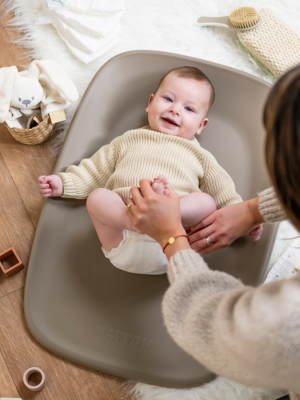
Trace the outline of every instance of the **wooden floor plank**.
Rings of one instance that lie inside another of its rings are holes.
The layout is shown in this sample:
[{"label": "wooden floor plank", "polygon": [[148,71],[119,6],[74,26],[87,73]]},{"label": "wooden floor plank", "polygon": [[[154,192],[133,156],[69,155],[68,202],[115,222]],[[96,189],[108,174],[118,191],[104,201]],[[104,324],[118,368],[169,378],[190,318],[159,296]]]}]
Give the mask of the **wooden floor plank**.
[{"label": "wooden floor plank", "polygon": [[104,376],[107,383],[115,400],[132,400],[133,398],[131,394],[129,392],[130,387],[135,383],[119,377],[105,373],[104,372]]},{"label": "wooden floor plank", "polygon": [[[19,32],[15,29],[7,27],[7,24],[13,15],[2,12],[0,14],[0,42],[1,54],[0,59],[1,63],[1,67],[6,67],[16,65],[20,71],[22,70],[24,65],[28,65],[32,60],[28,56],[27,51],[19,46],[18,48],[13,42],[17,40],[21,36]],[[0,1],[0,5],[3,6],[1,3]]]},{"label": "wooden floor plank", "polygon": [[0,353],[0,397],[4,397],[10,398],[14,397],[16,398],[20,397],[16,387],[7,367],[1,352]]},{"label": "wooden floor plank", "polygon": [[[106,384],[103,376],[101,372],[93,371],[87,368],[65,360],[46,349],[37,342],[29,331],[26,324],[23,311],[23,290],[20,289],[0,299],[0,349],[22,399],[31,400],[31,399],[40,400],[60,399],[65,400],[80,400],[84,399],[95,400],[114,400]],[[41,368],[47,376],[48,380],[47,384],[43,390],[38,392],[33,392],[26,388],[22,381],[23,373],[29,368],[34,366]]]},{"label": "wooden floor plank", "polygon": [[1,153],[15,184],[17,187],[21,198],[36,229],[43,202],[43,198],[40,193],[38,183],[38,177],[44,173],[45,173],[45,168],[42,162],[37,157],[33,157],[30,153],[23,148],[17,149],[1,149]]},{"label": "wooden floor plank", "polygon": [[33,240],[35,231],[33,224],[25,207],[14,182],[1,154],[0,155],[0,194],[0,251],[1,253],[11,247],[14,247],[21,259],[25,268],[21,271],[7,278],[1,271],[0,274],[0,297],[24,286],[26,269]]},{"label": "wooden floor plank", "polygon": [[107,384],[102,372],[89,368],[75,364],[67,360],[65,360],[69,373],[72,379],[76,384],[77,390],[80,394],[82,399],[109,399],[114,400],[113,396],[108,385]]}]

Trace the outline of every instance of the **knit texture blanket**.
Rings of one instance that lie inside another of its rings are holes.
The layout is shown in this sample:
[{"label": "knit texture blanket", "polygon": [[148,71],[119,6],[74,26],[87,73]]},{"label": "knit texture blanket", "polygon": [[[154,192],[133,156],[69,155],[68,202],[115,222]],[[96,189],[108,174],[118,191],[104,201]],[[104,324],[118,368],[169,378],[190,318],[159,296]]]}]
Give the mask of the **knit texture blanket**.
[{"label": "knit texture blanket", "polygon": [[[225,28],[199,27],[196,21],[199,16],[217,16],[228,15],[236,8],[242,6],[251,6],[257,9],[270,8],[276,13],[295,31],[300,34],[299,16],[300,12],[300,2],[296,0],[178,0],[126,0],[126,10],[122,18],[122,30],[118,44],[92,63],[85,65],[72,55],[51,25],[35,25],[35,19],[41,8],[41,0],[2,0],[2,6],[7,10],[13,11],[16,15],[11,24],[24,33],[18,40],[18,45],[23,45],[34,59],[50,59],[58,61],[68,73],[82,96],[93,76],[105,62],[114,56],[125,51],[138,50],[154,50],[177,53],[207,60],[229,66],[257,76],[271,83],[275,83],[276,77],[246,50],[239,42],[236,32]],[[169,389],[138,383],[134,383],[132,390],[136,398],[140,400],[246,400],[274,400],[284,395],[285,391],[270,391],[248,388],[220,377],[214,381],[199,388],[183,389]],[[295,232],[288,222],[282,223],[269,268],[273,267],[289,249],[293,248],[294,260],[299,259],[295,243],[296,239],[284,240],[295,237]],[[64,133],[57,135],[53,146],[54,152],[62,142],[70,122],[78,105],[78,101],[67,109],[67,120],[64,124]],[[282,268],[277,265],[276,274],[269,279],[279,279]],[[22,66],[22,59],[17,63]]]}]

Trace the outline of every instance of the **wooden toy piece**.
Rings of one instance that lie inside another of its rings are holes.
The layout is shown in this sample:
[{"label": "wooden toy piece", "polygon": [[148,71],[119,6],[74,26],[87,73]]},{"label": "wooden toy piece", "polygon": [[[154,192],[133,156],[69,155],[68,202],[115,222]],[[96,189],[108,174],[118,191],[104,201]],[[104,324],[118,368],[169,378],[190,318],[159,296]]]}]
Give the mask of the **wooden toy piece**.
[{"label": "wooden toy piece", "polygon": [[35,115],[34,114],[33,119],[37,124],[40,124],[41,122],[38,118],[38,117],[39,116]]},{"label": "wooden toy piece", "polygon": [[57,111],[49,113],[50,119],[52,124],[53,124],[66,120],[66,116],[64,110],[59,110],[61,111]]},{"label": "wooden toy piece", "polygon": [[[32,367],[28,369],[27,369],[23,375],[23,381],[26,387],[31,390],[33,391],[37,391],[42,390],[45,386],[47,382],[47,377],[43,371],[40,368],[36,367]],[[29,383],[29,377],[35,373],[39,373],[37,374],[41,375],[41,381],[36,385],[34,385],[34,386]]]},{"label": "wooden toy piece", "polygon": [[0,400],[23,400],[20,398],[1,398]]},{"label": "wooden toy piece", "polygon": [[[0,267],[7,278],[8,277],[24,268],[24,266],[20,258],[17,253],[13,247],[11,247],[0,254]],[[11,268],[7,269],[6,270],[1,262],[1,261],[9,257],[10,255],[14,255],[18,261],[18,263],[14,265]]]}]

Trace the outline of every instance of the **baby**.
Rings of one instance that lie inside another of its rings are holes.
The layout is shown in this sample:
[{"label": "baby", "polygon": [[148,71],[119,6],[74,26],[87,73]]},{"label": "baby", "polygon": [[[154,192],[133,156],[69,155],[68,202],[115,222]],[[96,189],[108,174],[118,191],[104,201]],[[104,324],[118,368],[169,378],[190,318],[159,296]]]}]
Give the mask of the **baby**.
[{"label": "baby", "polygon": [[125,132],[122,136],[116,137],[111,143],[100,148],[91,158],[82,160],[78,166],[73,165],[67,168],[66,172],[48,176],[39,176],[39,186],[43,197],[61,196],[70,198],[87,199],[87,209],[93,222],[105,255],[117,268],[136,273],[159,274],[166,272],[167,260],[158,243],[148,236],[138,232],[129,219],[125,202],[130,196],[130,188],[139,185],[139,179],[154,179],[152,189],[160,195],[168,195],[165,188],[166,181],[171,184],[179,195],[182,221],[184,227],[194,226],[217,209],[242,201],[241,197],[236,193],[234,184],[231,178],[210,153],[202,148],[196,138],[208,124],[207,113],[214,100],[214,89],[208,77],[198,69],[193,67],[180,67],[170,71],[162,78],[156,92],[150,95],[147,109],[149,126]]}]

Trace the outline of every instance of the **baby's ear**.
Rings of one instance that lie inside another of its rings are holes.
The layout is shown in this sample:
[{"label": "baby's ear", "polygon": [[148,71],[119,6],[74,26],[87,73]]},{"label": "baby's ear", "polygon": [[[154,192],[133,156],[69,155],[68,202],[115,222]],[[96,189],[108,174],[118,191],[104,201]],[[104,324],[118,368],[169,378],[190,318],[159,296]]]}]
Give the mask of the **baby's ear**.
[{"label": "baby's ear", "polygon": [[202,120],[200,124],[198,129],[197,130],[196,135],[199,135],[202,131],[207,125],[209,121],[208,118],[206,118]]},{"label": "baby's ear", "polygon": [[146,108],[146,112],[150,111],[149,110],[149,107],[151,104],[154,98],[154,94],[151,94],[148,101],[148,107]]}]

